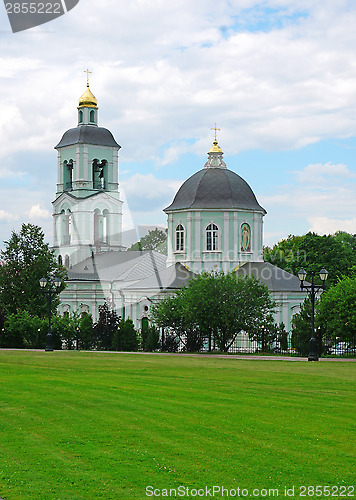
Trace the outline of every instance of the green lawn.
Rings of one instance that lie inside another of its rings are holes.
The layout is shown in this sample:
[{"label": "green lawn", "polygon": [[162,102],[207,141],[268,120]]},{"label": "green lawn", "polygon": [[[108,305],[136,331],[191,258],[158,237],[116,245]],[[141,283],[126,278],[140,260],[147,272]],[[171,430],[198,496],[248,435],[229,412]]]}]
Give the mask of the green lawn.
[{"label": "green lawn", "polygon": [[350,485],[355,482],[355,425],[356,405],[355,392],[356,364],[343,362],[305,362],[238,360],[213,358],[100,353],[64,352],[49,353],[0,351],[0,497],[9,500],[25,499],[38,500],[146,499],[146,486],[151,485],[158,489],[184,487],[195,488],[218,485],[231,489],[242,488],[279,488],[279,496],[284,496],[284,487],[296,487],[296,497],[301,485]]}]

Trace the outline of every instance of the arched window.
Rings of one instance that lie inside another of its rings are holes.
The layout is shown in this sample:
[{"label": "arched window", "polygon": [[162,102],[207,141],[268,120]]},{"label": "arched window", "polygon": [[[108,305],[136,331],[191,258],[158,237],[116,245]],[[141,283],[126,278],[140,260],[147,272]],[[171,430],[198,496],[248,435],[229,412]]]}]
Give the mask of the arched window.
[{"label": "arched window", "polygon": [[81,110],[79,110],[79,123],[83,123],[83,111]]},{"label": "arched window", "polygon": [[178,251],[183,251],[184,249],[184,228],[182,224],[178,224],[178,225],[176,228],[176,241],[175,250]]},{"label": "arched window", "polygon": [[212,223],[207,226],[206,231],[206,250],[209,251],[214,251],[218,250],[218,226]]},{"label": "arched window", "polygon": [[62,266],[63,264],[63,259],[61,255],[58,255],[58,264]]},{"label": "arched window", "polygon": [[107,175],[107,160],[103,159],[101,162],[97,159],[93,159],[93,188],[96,189],[106,189],[107,185],[106,187],[107,181],[106,183]]},{"label": "arched window", "polygon": [[68,255],[66,255],[65,258],[65,267],[68,268],[69,268],[70,264],[70,259]]},{"label": "arched window", "polygon": [[95,244],[99,243],[100,237],[100,211],[97,209],[95,209],[94,212],[94,244]]},{"label": "arched window", "polygon": [[63,163],[63,175],[64,191],[68,191],[72,190],[73,176],[73,167],[74,163],[72,158],[71,160],[67,161],[65,160]]},{"label": "arched window", "polygon": [[103,209],[103,242],[108,243],[109,239],[109,212],[106,208],[104,211]]},{"label": "arched window", "polygon": [[95,112],[96,111],[92,110],[90,112],[90,121],[91,123],[95,123]]}]

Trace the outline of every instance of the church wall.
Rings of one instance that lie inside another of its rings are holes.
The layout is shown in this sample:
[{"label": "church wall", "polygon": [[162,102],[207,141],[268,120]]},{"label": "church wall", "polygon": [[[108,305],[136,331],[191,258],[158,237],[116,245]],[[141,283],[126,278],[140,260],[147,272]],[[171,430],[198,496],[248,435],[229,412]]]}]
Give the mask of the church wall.
[{"label": "church wall", "polygon": [[[234,210],[207,210],[193,211],[187,210],[185,211],[178,211],[168,215],[168,254],[167,265],[177,262],[182,262],[195,272],[200,272],[204,270],[222,270],[227,272],[235,268],[239,263],[247,261],[262,261],[262,240],[261,236],[262,214],[250,211]],[[218,250],[209,252],[206,247],[206,227],[213,222],[218,228]],[[241,251],[242,238],[241,233],[244,222],[250,229],[251,246],[250,251]],[[178,224],[182,224],[185,230],[185,240],[184,251],[176,251],[176,229]]]}]

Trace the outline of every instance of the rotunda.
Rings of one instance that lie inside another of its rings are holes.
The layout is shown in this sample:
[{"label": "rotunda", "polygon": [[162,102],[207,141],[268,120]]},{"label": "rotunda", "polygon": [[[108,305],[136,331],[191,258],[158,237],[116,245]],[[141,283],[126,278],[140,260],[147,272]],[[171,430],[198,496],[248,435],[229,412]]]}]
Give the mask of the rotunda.
[{"label": "rotunda", "polygon": [[164,210],[168,217],[168,266],[177,262],[181,262],[189,269],[195,272],[200,272],[204,270],[221,270],[227,272],[237,268],[244,262],[263,262],[263,217],[266,213],[265,209],[260,205],[248,183],[237,174],[228,169],[223,159],[223,153],[215,137],[212,147],[208,153],[208,159],[203,168],[185,181],[178,191],[172,203]]}]

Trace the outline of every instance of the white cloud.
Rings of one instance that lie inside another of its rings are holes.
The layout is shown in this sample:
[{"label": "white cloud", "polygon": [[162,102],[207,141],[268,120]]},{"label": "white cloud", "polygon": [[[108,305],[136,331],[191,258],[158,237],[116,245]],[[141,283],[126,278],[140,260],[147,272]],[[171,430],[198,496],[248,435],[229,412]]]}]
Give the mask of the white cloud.
[{"label": "white cloud", "polygon": [[147,201],[158,200],[168,197],[173,197],[175,193],[176,181],[164,180],[158,179],[152,174],[143,175],[141,174],[136,174],[125,180],[121,181],[122,191],[124,191],[126,196],[140,202],[141,203],[143,199]]},{"label": "white cloud", "polygon": [[[351,0],[268,0],[262,3],[256,0],[182,0],[175,2],[160,0],[105,1],[83,0],[70,13],[38,29],[15,35],[11,34],[5,14],[0,19],[7,31],[0,39],[2,75],[0,85],[3,106],[0,124],[0,158],[12,158],[18,151],[38,153],[51,151],[65,130],[76,125],[77,101],[85,87],[84,68],[92,70],[91,88],[98,99],[100,108],[100,124],[111,129],[121,146],[120,162],[154,162],[161,173],[186,153],[198,153],[201,159],[211,144],[212,134],[210,128],[216,121],[221,130],[218,140],[226,154],[254,149],[275,151],[296,149],[323,140],[355,136],[355,90],[356,6]],[[279,210],[293,218],[306,220],[310,215],[344,221],[355,208],[352,166],[339,163],[318,163],[314,163],[296,175],[298,190],[291,184],[258,198],[271,215]],[[2,210],[40,218],[50,232],[51,223],[48,209],[56,186],[44,193],[43,183],[56,168],[55,152],[51,163],[41,167],[25,160],[11,167],[12,177],[30,176],[25,191],[9,185],[0,201]],[[168,173],[170,180],[164,181],[142,171],[122,182],[137,223],[143,218],[152,217],[151,223],[159,223],[164,216],[160,210],[170,202],[185,172]],[[2,166],[0,177],[7,178],[6,168]],[[124,220],[124,224],[131,227],[132,219]],[[323,184],[317,190],[312,182]]]},{"label": "white cloud", "polygon": [[310,230],[319,234],[332,234],[338,231],[344,231],[348,232],[352,234],[356,234],[356,217],[344,220],[336,219],[325,217],[309,217],[308,221],[310,225]]},{"label": "white cloud", "polygon": [[3,210],[0,210],[0,221],[3,222],[10,222],[18,219],[20,217],[16,216],[18,215],[12,214]]},{"label": "white cloud", "polygon": [[317,183],[323,183],[328,182],[328,178],[332,177],[346,179],[356,178],[356,173],[352,172],[345,164],[339,164],[335,165],[330,162],[325,164],[317,163],[319,164],[311,164],[306,167],[301,171],[297,171],[293,172],[297,177],[299,182],[302,183],[315,185]]},{"label": "white cloud", "polygon": [[51,215],[51,213],[46,209],[41,208],[40,204],[38,204],[32,206],[29,211],[29,215],[30,219],[39,220],[44,219],[48,219]]}]

